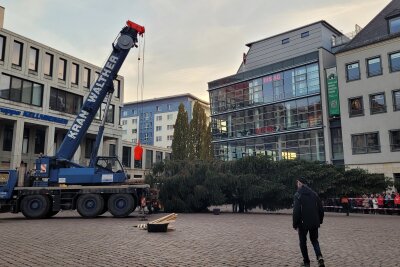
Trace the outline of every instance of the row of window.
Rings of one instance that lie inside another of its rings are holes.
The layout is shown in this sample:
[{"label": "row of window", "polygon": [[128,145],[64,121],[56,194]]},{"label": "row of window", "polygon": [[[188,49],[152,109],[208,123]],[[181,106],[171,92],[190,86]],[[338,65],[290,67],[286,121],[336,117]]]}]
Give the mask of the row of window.
[{"label": "row of window", "polygon": [[[156,136],[156,142],[161,142],[162,140],[162,136]],[[168,141],[172,141],[173,139],[173,135],[168,135],[167,138]]]},{"label": "row of window", "polygon": [[[132,157],[132,149],[131,147],[123,146],[122,160],[122,164],[126,167],[131,167]],[[153,156],[154,152],[153,150],[145,149],[144,153],[145,167],[149,169],[153,166]],[[164,152],[160,151],[155,151],[155,157],[156,155],[155,162],[157,163],[163,161],[163,157],[165,153],[165,159],[169,160],[170,158],[171,160],[171,153]],[[142,161],[139,161],[139,162],[135,160],[135,168],[142,168]]]},{"label": "row of window", "polygon": [[[167,125],[167,130],[173,130],[174,129],[174,125]],[[159,132],[157,131],[162,131],[162,126],[156,126],[156,131]]]},{"label": "row of window", "polygon": [[[377,153],[381,152],[381,147],[379,135],[379,132],[373,132],[369,133],[351,134],[352,149],[352,153],[355,154]],[[400,151],[400,130],[389,130],[390,150],[392,152],[396,151]]]},{"label": "row of window", "polygon": [[[304,31],[306,32],[302,32],[300,36],[302,37],[300,38],[305,38],[309,36],[309,31]],[[290,42],[290,38],[286,38],[281,40],[282,44],[286,44]]]},{"label": "row of window", "polygon": [[[34,153],[37,154],[44,153],[45,145],[45,130],[37,128],[36,130],[35,128],[34,139]],[[3,151],[12,151],[13,136],[14,132],[14,127],[11,125],[6,125],[3,130],[3,143],[2,147]],[[20,151],[24,154],[29,153],[29,143],[30,137],[29,139],[31,129],[27,128],[24,128],[23,135],[22,151]]]},{"label": "row of window", "polygon": [[[24,49],[24,43],[14,40],[12,48],[11,61],[13,68],[20,69],[22,68],[24,55],[23,53]],[[38,71],[40,54],[40,49],[30,45],[27,59],[28,61],[28,69],[30,74],[38,75]],[[46,51],[43,56],[43,72],[45,77],[50,78],[54,76],[54,63],[55,55]],[[97,81],[100,74],[99,72],[95,71],[94,75],[92,78],[92,70],[85,66],[83,69],[82,85],[86,88],[91,88],[91,80],[94,76],[94,81]],[[66,58],[59,57],[58,60],[57,77],[59,81],[65,82],[66,78],[68,62]],[[77,63],[71,62],[70,69],[70,76],[71,84],[76,86],[79,84],[80,76],[80,65]],[[6,37],[1,35],[0,36],[0,60],[4,62],[5,55]],[[118,99],[120,95],[120,80],[114,80],[115,95]]]},{"label": "row of window", "polygon": [[[159,112],[163,111],[163,109],[161,105],[157,105],[156,107],[156,111]],[[172,105],[171,104],[167,104],[166,106],[166,110],[171,111],[172,109]]]},{"label": "row of window", "polygon": [[288,131],[313,127],[318,127],[322,125],[322,113],[320,96],[314,96],[275,104],[242,111],[238,111],[233,113],[219,115],[212,118],[212,132],[214,140],[227,138],[249,136],[263,134],[270,134],[284,131]]},{"label": "row of window", "polygon": [[325,161],[325,150],[324,146],[323,130],[306,131],[302,132],[277,135],[244,139],[225,142],[213,143],[214,151],[214,158],[222,160],[230,160],[242,158],[246,156],[265,155],[270,156],[273,160],[290,159],[299,159],[315,161]]},{"label": "row of window", "polygon": [[42,107],[43,89],[43,85],[27,80],[8,75],[3,73],[0,78],[0,98],[1,98],[13,101],[27,104]]},{"label": "row of window", "polygon": [[265,76],[261,78],[224,87],[210,92],[211,106],[211,111],[213,115],[218,113],[254,105],[279,101],[312,94],[316,94],[320,92],[319,68],[318,63],[314,63]]},{"label": "row of window", "polygon": [[[371,77],[378,76],[383,74],[381,56],[375,56],[377,57],[367,58],[366,61],[366,71],[367,77]],[[352,81],[361,79],[360,62],[359,61],[346,64],[346,77],[347,81]],[[390,72],[400,71],[400,52],[396,52],[388,54],[389,68]]]},{"label": "row of window", "polygon": [[[374,114],[383,113],[387,112],[387,106],[386,102],[385,93],[381,92],[382,93],[378,93],[369,95],[370,114]],[[362,96],[357,96],[359,97],[348,98],[349,108],[349,113],[350,117],[359,116],[363,116],[365,110]],[[392,93],[393,111],[400,111],[400,90],[393,90]]]}]

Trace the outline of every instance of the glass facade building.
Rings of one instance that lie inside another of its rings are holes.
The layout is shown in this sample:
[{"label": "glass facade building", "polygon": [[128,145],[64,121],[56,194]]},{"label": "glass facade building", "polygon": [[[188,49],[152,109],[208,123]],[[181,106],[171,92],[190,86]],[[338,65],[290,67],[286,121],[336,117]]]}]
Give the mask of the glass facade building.
[{"label": "glass facade building", "polygon": [[212,130],[214,146],[214,157],[223,160],[231,160],[249,156],[261,154],[271,156],[274,160],[299,158],[309,160],[325,161],[324,139],[322,119],[321,91],[318,61],[272,73],[261,77],[209,90],[211,103],[212,123]]}]

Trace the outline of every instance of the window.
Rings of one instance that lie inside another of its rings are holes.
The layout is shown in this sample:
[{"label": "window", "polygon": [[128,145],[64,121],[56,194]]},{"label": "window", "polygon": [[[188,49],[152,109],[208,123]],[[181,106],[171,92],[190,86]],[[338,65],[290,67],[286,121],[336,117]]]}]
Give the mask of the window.
[{"label": "window", "polygon": [[363,101],[362,97],[355,97],[357,98],[353,98],[349,99],[349,111],[350,117],[359,116],[365,115],[364,114]]},{"label": "window", "polygon": [[114,144],[109,144],[109,156],[112,157],[116,156],[116,145]]},{"label": "window", "polygon": [[162,131],[162,126],[156,126],[156,131]]},{"label": "window", "polygon": [[290,42],[290,39],[288,38],[286,38],[282,40],[282,44],[286,44]]},{"label": "window", "polygon": [[168,135],[167,138],[167,140],[172,141],[173,139],[173,135]]},{"label": "window", "polygon": [[33,47],[30,47],[29,56],[29,60],[28,64],[29,70],[36,72],[38,71],[38,62],[39,50]]},{"label": "window", "polygon": [[167,125],[167,130],[173,130],[174,129],[174,125]]},{"label": "window", "polygon": [[66,77],[66,71],[67,61],[64,59],[60,58],[59,60],[58,73],[58,79],[64,81],[65,81]]},{"label": "window", "polygon": [[35,141],[34,152],[36,154],[44,153],[45,143],[45,131],[41,129],[36,129]]},{"label": "window", "polygon": [[57,89],[52,87],[50,93],[50,103],[49,105],[50,109],[71,114],[78,114],[81,108],[83,97],[79,95],[67,92],[63,90]]},{"label": "window", "polygon": [[390,143],[391,151],[400,151],[400,130],[391,130],[389,131]]},{"label": "window", "polygon": [[13,132],[13,126],[8,126],[8,125],[4,127],[3,145],[3,151],[10,151],[12,150]]},{"label": "window", "polygon": [[163,160],[163,152],[159,151],[156,151],[156,162],[159,163],[157,162],[162,162]]},{"label": "window", "polygon": [[95,141],[95,139],[87,138],[86,137],[85,146],[85,158],[90,158],[91,156],[92,151],[94,147]]},{"label": "window", "polygon": [[71,83],[75,85],[78,85],[79,81],[79,65],[75,63],[72,63],[71,68]]},{"label": "window", "polygon": [[122,120],[122,125],[127,125],[127,120]]},{"label": "window", "polygon": [[7,75],[2,74],[0,80],[0,98],[1,98],[17,102],[21,102],[27,104],[38,106],[42,106],[43,85],[35,83],[30,81]]},{"label": "window", "polygon": [[309,31],[308,31],[301,33],[301,38],[304,38],[309,36]]},{"label": "window", "polygon": [[90,81],[91,71],[90,69],[85,67],[84,69],[83,78],[83,86],[86,88],[90,88]]},{"label": "window", "polygon": [[359,80],[360,78],[360,72],[359,63],[357,62],[355,63],[347,64],[346,67],[346,75],[347,81]]},{"label": "window", "polygon": [[159,111],[157,112],[161,111],[161,106],[156,106],[156,111]]},{"label": "window", "polygon": [[100,73],[96,71],[95,73],[95,77],[94,81],[95,83],[98,79],[100,75]]},{"label": "window", "polygon": [[156,121],[162,121],[162,116],[160,115],[158,116],[156,116]]},{"label": "window", "polygon": [[376,58],[367,59],[367,71],[368,77],[372,77],[374,76],[381,75],[382,73],[381,58],[379,57],[374,57]]},{"label": "window", "polygon": [[6,41],[6,37],[5,37],[1,35],[0,36],[0,61],[4,61],[5,51]]},{"label": "window", "polygon": [[54,57],[53,55],[49,53],[45,53],[43,66],[44,70],[44,74],[48,76],[52,76],[53,74],[53,63]]},{"label": "window", "polygon": [[137,133],[137,129],[132,129],[132,133],[135,134]]},{"label": "window", "polygon": [[146,150],[145,159],[145,168],[149,169],[153,167],[153,150]]},{"label": "window", "polygon": [[150,116],[148,112],[147,111],[144,115],[145,120],[149,120]]},{"label": "window", "polygon": [[[106,118],[106,122],[110,123],[114,123],[114,105],[111,105],[110,103],[108,110]],[[103,102],[102,107],[103,112],[104,112],[106,104],[105,105]]]},{"label": "window", "polygon": [[116,98],[119,98],[120,96],[120,82],[119,80],[115,80],[113,81],[114,87],[114,94]]},{"label": "window", "polygon": [[22,65],[22,59],[23,47],[23,43],[16,41],[15,40],[13,44],[12,57],[12,63],[14,66],[18,66],[21,67]]},{"label": "window", "polygon": [[379,134],[380,133],[376,132],[374,133],[369,133],[355,134],[351,136],[352,144],[352,150],[353,154],[377,153],[381,152],[380,151]]},{"label": "window", "polygon": [[30,134],[29,128],[24,128],[23,134],[22,151],[23,154],[27,154],[29,151],[29,132]]},{"label": "window", "polygon": [[400,32],[400,17],[396,17],[389,20],[389,33],[391,34]]},{"label": "window", "polygon": [[131,167],[131,157],[132,149],[129,147],[123,146],[122,161],[123,166],[126,167]]},{"label": "window", "polygon": [[133,115],[137,115],[137,110],[133,109],[132,112]]},{"label": "window", "polygon": [[390,66],[390,70],[391,72],[400,71],[400,52],[398,52],[389,55]]},{"label": "window", "polygon": [[146,122],[145,125],[144,129],[147,130],[151,128],[152,127],[152,123],[150,122]]},{"label": "window", "polygon": [[400,90],[395,90],[397,91],[393,91],[393,107],[394,111],[399,111],[400,109]]},{"label": "window", "polygon": [[132,124],[136,125],[137,123],[137,119],[132,119]]},{"label": "window", "polygon": [[167,104],[167,108],[168,110],[172,110],[172,105],[171,104]]},{"label": "window", "polygon": [[173,114],[168,114],[167,116],[167,120],[173,120]]},{"label": "window", "polygon": [[[106,122],[109,123],[114,123],[115,107],[114,105],[110,104],[108,110],[106,117]],[[106,105],[106,103],[102,103],[101,107],[97,112],[94,118],[94,119],[98,120],[102,120],[105,111]]]},{"label": "window", "polygon": [[149,138],[149,135],[150,134],[146,133],[144,135],[144,139],[146,142]]},{"label": "window", "polygon": [[161,142],[162,140],[162,136],[156,136],[156,140],[157,142]]},{"label": "window", "polygon": [[370,113],[373,114],[382,113],[386,112],[386,108],[385,97],[384,93],[380,93],[378,94],[370,95]]}]

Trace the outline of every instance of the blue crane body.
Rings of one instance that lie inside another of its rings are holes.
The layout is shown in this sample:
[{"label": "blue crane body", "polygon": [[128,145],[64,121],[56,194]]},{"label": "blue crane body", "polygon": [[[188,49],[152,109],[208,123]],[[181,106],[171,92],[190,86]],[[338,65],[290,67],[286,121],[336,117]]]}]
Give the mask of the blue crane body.
[{"label": "blue crane body", "polygon": [[119,71],[131,48],[137,46],[138,36],[145,32],[145,28],[128,20],[126,26],[120,31],[119,36],[112,46],[112,51],[100,73],[99,77],[94,83],[79,113],[72,124],[55,156],[40,156],[35,162],[35,171],[24,182],[23,186],[17,186],[19,175],[16,170],[0,170],[0,212],[17,212],[22,211],[25,217],[34,219],[54,216],[57,212],[63,209],[77,209],[80,215],[84,217],[95,217],[108,211],[116,217],[127,217],[137,206],[139,196],[148,194],[148,185],[127,184],[129,178],[117,157],[107,157],[97,156],[100,142],[104,131],[105,117],[108,112],[104,113],[92,154],[89,166],[82,166],[73,162],[72,159],[101,105],[107,99],[106,111],[107,112],[114,89],[113,82]]}]

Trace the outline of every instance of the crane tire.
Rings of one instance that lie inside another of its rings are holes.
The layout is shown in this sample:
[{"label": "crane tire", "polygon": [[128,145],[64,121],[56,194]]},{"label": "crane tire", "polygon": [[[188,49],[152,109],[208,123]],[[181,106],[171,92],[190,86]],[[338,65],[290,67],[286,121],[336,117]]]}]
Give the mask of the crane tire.
[{"label": "crane tire", "polygon": [[135,201],[132,195],[130,194],[114,194],[112,195],[111,195],[108,201],[108,211],[115,217],[125,217],[129,216],[130,212],[131,214],[135,208]]},{"label": "crane tire", "polygon": [[80,215],[85,218],[93,218],[99,216],[103,210],[104,206],[104,200],[102,196],[98,194],[83,194],[81,195],[80,195],[77,201],[77,210]]},{"label": "crane tire", "polygon": [[39,195],[28,195],[23,198],[21,202],[21,210],[23,214],[26,218],[33,219],[39,219],[46,218],[50,208],[50,201],[48,197],[47,196]]}]

